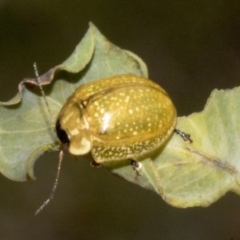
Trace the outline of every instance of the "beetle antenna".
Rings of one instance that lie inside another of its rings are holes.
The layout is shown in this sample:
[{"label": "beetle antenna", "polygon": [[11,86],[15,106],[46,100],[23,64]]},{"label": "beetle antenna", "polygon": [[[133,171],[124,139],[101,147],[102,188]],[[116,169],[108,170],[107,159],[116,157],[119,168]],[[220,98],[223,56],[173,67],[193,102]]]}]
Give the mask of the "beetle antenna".
[{"label": "beetle antenna", "polygon": [[49,198],[46,200],[44,202],[37,210],[35,213],[35,217],[41,210],[42,212],[42,210],[53,198],[57,188],[59,180],[60,173],[61,167],[62,162],[64,154],[63,150],[61,150],[59,154],[59,160],[58,164],[57,173],[55,180],[54,185],[51,191]]},{"label": "beetle antenna", "polygon": [[44,99],[45,103],[47,107],[48,112],[50,116],[50,118],[53,124],[54,124],[53,117],[52,113],[51,112],[49,104],[46,98],[45,92],[44,91],[40,80],[38,71],[36,62],[35,61],[33,65],[36,78],[38,86],[39,86],[41,94]]},{"label": "beetle antenna", "polygon": [[[56,191],[58,185],[60,173],[62,162],[64,154],[63,149],[59,152],[59,158],[57,172],[54,184],[49,197],[47,200],[45,200],[43,204],[39,207],[35,213],[35,216],[52,200]],[[34,71],[36,76],[37,83],[40,89],[42,97],[44,98],[45,103],[47,107],[48,113],[49,113],[52,124],[54,125],[53,115],[52,115],[49,104],[46,97],[45,93],[40,80],[38,71],[36,62],[34,62],[33,67],[34,67]]]}]

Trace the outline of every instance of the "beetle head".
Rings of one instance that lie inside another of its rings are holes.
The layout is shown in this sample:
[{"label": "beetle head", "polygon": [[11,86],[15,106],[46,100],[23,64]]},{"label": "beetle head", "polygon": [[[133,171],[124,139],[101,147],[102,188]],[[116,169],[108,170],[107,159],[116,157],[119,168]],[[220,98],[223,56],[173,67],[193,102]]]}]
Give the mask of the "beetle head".
[{"label": "beetle head", "polygon": [[73,155],[82,155],[86,154],[91,151],[92,146],[91,139],[91,135],[89,127],[85,114],[85,110],[82,104],[74,101],[75,102],[71,101],[65,105],[62,109],[57,119],[55,127],[57,135],[59,139],[65,148],[67,148],[69,152]]}]

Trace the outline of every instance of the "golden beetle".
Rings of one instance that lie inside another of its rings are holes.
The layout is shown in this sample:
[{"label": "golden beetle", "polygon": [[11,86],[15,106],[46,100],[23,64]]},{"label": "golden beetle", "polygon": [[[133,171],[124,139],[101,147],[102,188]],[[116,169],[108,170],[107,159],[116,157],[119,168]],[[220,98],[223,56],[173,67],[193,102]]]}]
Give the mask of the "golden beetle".
[{"label": "golden beetle", "polygon": [[[54,185],[49,198],[42,204],[35,214],[38,214],[50,201],[53,197],[57,187],[63,155],[63,150],[66,149],[73,155],[77,156],[86,154],[91,152],[96,165],[105,162],[123,160],[129,159],[138,177],[140,165],[136,160],[162,146],[175,130],[184,140],[192,142],[190,135],[183,132],[175,128],[177,116],[175,108],[167,93],[160,86],[148,79],[133,75],[120,75],[99,80],[80,86],[76,90],[68,99],[59,114],[56,123],[56,132],[63,148],[60,152],[58,170]],[[40,84],[39,84],[41,91],[45,96]],[[35,66],[36,75],[38,76],[37,71]]]},{"label": "golden beetle", "polygon": [[100,163],[108,161],[112,161],[130,159],[136,160],[140,157],[145,155],[160,147],[171,135],[175,129],[176,121],[176,110],[171,100],[165,90],[155,83],[148,79],[130,74],[128,75],[120,75],[99,80],[80,86],[76,90],[68,99],[59,114],[56,123],[56,131],[59,139],[72,155],[83,155],[91,152],[95,162]]}]

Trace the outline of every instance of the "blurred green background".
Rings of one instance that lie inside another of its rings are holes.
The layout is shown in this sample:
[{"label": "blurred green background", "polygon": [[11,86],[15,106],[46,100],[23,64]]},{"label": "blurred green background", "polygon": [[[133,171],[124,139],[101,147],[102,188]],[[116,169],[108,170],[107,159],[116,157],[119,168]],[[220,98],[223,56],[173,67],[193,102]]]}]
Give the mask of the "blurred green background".
[{"label": "blurred green background", "polygon": [[[201,1],[154,0],[150,1],[91,0],[87,1],[81,0],[33,0],[0,0],[0,101],[8,100],[16,94],[18,82],[25,77],[34,77],[33,62],[37,62],[40,73],[44,73],[50,68],[66,59],[86,32],[89,20],[94,23],[110,41],[139,55],[148,65],[150,78],[160,83],[167,91],[174,101],[180,116],[202,110],[211,91],[215,88],[231,88],[240,84],[240,1],[205,0]],[[113,176],[103,168],[97,169],[91,168],[88,161],[75,161],[70,157],[65,157],[62,168],[59,185],[54,200],[35,218],[34,212],[48,196],[54,181],[57,167],[58,155],[53,153],[42,156],[37,162],[35,169],[37,181],[13,182],[0,175],[0,239],[16,239],[20,240],[31,239],[80,239],[119,240],[123,239],[206,240],[240,240],[240,197],[231,192],[207,208],[176,209],[168,205],[157,195]]]}]

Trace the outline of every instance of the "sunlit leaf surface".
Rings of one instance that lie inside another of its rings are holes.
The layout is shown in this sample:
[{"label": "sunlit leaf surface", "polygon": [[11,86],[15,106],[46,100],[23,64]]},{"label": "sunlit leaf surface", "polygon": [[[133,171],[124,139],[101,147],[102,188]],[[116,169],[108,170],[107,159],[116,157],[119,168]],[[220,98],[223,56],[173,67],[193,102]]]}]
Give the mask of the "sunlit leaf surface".
[{"label": "sunlit leaf surface", "polygon": [[[190,134],[194,143],[186,142],[178,135],[174,134],[164,146],[152,155],[145,159],[141,159],[142,168],[138,177],[128,161],[103,163],[109,170],[127,180],[159,194],[167,202],[175,207],[207,206],[229,191],[240,193],[239,187],[240,153],[239,147],[240,143],[240,106],[239,102],[240,96],[240,87],[230,90],[214,90],[202,112],[193,114],[187,117],[178,117],[177,128]],[[28,177],[34,178],[33,168],[36,159],[42,154],[47,151],[59,150],[57,138],[54,129],[54,124],[51,119],[34,78],[32,79],[24,79],[19,85],[19,92],[11,101],[0,104],[0,171],[8,178],[19,181],[25,181]],[[98,31],[94,25],[90,24],[89,30],[69,58],[61,64],[51,69],[39,78],[44,87],[54,120],[64,102],[79,85],[102,78],[120,74],[130,73],[141,76],[147,77],[147,68],[143,61],[134,54],[119,48],[112,44]]]}]

